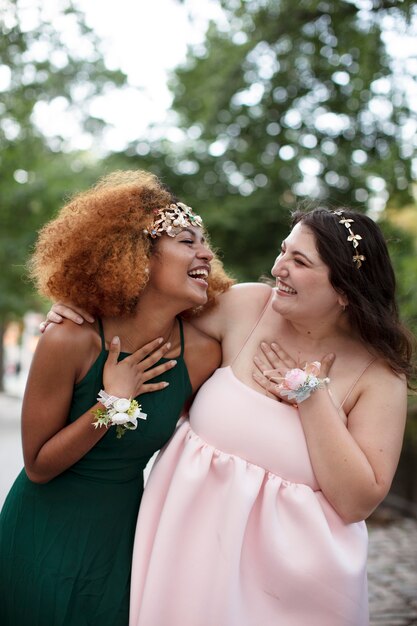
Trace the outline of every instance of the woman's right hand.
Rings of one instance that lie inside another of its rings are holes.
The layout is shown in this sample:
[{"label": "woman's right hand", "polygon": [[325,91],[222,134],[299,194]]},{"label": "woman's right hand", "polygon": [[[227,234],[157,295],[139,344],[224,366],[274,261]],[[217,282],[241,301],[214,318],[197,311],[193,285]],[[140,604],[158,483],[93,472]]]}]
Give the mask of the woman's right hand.
[{"label": "woman's right hand", "polygon": [[43,333],[47,326],[51,323],[61,323],[64,318],[73,321],[74,323],[81,324],[85,321],[92,323],[94,319],[87,311],[71,303],[70,305],[60,302],[55,302],[48,312],[45,321],[41,322],[40,327],[40,331]]},{"label": "woman's right hand", "polygon": [[146,344],[122,360],[118,361],[120,350],[120,341],[118,337],[114,337],[111,342],[108,357],[105,364],[103,375],[104,390],[109,394],[117,397],[132,398],[145,393],[157,391],[165,388],[169,383],[163,381],[155,383],[148,382],[157,376],[173,368],[176,364],[176,360],[170,360],[158,366],[154,366],[167,352],[172,347],[170,343],[161,344],[164,339],[158,338]]}]

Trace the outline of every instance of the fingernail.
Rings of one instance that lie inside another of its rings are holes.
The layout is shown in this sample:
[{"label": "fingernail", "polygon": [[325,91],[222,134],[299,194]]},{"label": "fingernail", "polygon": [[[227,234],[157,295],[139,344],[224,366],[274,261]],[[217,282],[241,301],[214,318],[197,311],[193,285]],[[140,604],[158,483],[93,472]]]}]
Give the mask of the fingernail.
[{"label": "fingernail", "polygon": [[159,337],[158,340],[158,341],[160,345],[163,341],[163,337]]},{"label": "fingernail", "polygon": [[83,322],[83,318],[79,317],[76,318],[76,323],[78,324],[82,324]]},{"label": "fingernail", "polygon": [[273,341],[271,345],[273,348],[277,348],[278,346],[279,345],[274,342]]},{"label": "fingernail", "polygon": [[171,346],[171,344],[169,341],[166,345],[166,347],[168,350]]},{"label": "fingernail", "polygon": [[177,361],[175,360],[171,360],[170,363],[172,366],[176,365],[177,363]]},{"label": "fingernail", "polygon": [[267,347],[267,346],[266,342],[261,342],[261,346],[264,348]]},{"label": "fingernail", "polygon": [[170,385],[169,384],[168,382],[164,382],[163,384],[163,388],[165,388]]},{"label": "fingernail", "polygon": [[120,342],[120,338],[117,336],[116,336],[112,338],[111,342],[114,344],[118,344]]}]

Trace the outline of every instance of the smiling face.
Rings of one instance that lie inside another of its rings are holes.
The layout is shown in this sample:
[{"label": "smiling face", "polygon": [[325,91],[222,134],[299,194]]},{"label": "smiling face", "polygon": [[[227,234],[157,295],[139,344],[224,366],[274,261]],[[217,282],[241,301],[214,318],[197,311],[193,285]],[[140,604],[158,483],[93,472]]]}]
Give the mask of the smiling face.
[{"label": "smiling face", "polygon": [[311,230],[299,222],[283,242],[281,252],[277,258],[272,269],[272,274],[276,279],[276,289],[272,305],[274,309],[285,317],[302,320],[304,318],[315,318],[319,319],[329,315],[333,311],[340,312],[341,308],[347,304],[345,297],[335,291],[329,280],[329,268],[322,260],[317,251],[315,237]]},{"label": "smiling face", "polygon": [[184,311],[188,308],[205,304],[207,300],[208,277],[210,272],[210,263],[213,258],[213,254],[207,244],[201,228],[190,226],[183,229],[174,237],[164,234],[156,241],[153,254],[150,259],[150,277],[147,289],[167,298],[178,300]]}]

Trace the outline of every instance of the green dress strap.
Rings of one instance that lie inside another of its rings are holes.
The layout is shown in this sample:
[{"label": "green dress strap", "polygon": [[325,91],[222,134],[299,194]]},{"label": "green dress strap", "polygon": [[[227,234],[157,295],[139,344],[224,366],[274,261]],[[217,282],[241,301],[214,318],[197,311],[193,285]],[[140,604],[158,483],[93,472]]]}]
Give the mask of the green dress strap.
[{"label": "green dress strap", "polygon": [[181,350],[180,355],[181,359],[183,357],[184,349],[184,337],[183,322],[181,318],[179,316],[178,318],[180,334],[180,342]]},{"label": "green dress strap", "polygon": [[101,340],[102,346],[102,350],[106,350],[106,349],[103,324],[101,318],[97,318],[99,328],[99,332]]}]

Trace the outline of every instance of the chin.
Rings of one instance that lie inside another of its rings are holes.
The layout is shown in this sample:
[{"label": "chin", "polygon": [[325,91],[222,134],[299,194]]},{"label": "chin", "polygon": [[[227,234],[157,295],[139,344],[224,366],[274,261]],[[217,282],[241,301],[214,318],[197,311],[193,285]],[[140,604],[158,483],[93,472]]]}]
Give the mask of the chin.
[{"label": "chin", "polygon": [[271,305],[273,310],[280,313],[283,310],[285,310],[285,304],[286,304],[285,300],[280,298],[279,296],[275,296],[272,301]]},{"label": "chin", "polygon": [[273,311],[277,314],[284,318],[289,320],[297,317],[296,310],[285,302],[279,301],[273,301],[271,306]]},{"label": "chin", "polygon": [[188,308],[193,308],[197,306],[202,306],[206,304],[208,300],[208,296],[207,293],[203,293],[199,295],[197,294],[193,294],[193,296],[188,299]]},{"label": "chin", "polygon": [[206,293],[203,297],[196,299],[196,300],[192,306],[202,306],[206,304],[208,300],[208,297]]}]

